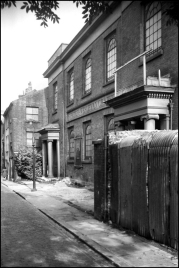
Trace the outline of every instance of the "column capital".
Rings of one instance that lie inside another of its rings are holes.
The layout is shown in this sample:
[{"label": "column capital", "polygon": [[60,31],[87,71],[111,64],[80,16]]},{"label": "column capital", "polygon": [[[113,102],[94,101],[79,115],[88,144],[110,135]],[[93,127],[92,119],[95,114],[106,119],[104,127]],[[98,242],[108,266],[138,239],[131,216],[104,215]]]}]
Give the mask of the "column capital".
[{"label": "column capital", "polygon": [[146,119],[147,121],[151,119],[159,120],[159,115],[157,114],[147,114],[140,117],[141,122],[143,119]]},{"label": "column capital", "polygon": [[47,142],[53,142],[53,138],[52,140],[48,139]]}]

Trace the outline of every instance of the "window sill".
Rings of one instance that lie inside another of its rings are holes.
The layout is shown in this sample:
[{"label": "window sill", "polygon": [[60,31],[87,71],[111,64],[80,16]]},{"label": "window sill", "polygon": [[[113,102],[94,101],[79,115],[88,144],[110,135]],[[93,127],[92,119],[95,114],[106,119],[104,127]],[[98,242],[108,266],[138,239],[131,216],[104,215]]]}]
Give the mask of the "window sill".
[{"label": "window sill", "polygon": [[102,86],[105,87],[113,83],[114,83],[114,79],[112,79],[112,80],[107,82]]},{"label": "window sill", "polygon": [[56,110],[52,112],[52,116],[53,115],[57,113],[57,110]]},{"label": "window sill", "polygon": [[74,160],[72,159],[68,159],[67,162],[69,164],[74,164]]},{"label": "window sill", "polygon": [[[149,56],[147,57],[146,58],[146,63],[147,63],[153,60],[162,55],[163,55],[163,49],[161,48]],[[140,60],[139,67],[142,66],[143,66],[143,60],[141,57]]]},{"label": "window sill", "polygon": [[74,100],[73,102],[67,104],[66,108],[67,108],[74,104]]},{"label": "window sill", "polygon": [[31,123],[29,122],[36,123],[40,123],[40,121],[36,121],[32,120],[34,121],[30,120],[25,120],[26,123]]},{"label": "window sill", "polygon": [[83,160],[82,163],[85,164],[92,164],[92,160]]},{"label": "window sill", "polygon": [[91,95],[91,90],[90,92],[85,94],[80,98],[82,99],[90,95]]}]

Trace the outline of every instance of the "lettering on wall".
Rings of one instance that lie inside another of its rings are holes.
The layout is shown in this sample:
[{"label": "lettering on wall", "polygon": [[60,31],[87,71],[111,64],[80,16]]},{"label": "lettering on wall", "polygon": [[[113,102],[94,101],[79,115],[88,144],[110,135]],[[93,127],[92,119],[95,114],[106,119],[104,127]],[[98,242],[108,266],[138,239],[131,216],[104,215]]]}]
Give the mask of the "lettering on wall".
[{"label": "lettering on wall", "polygon": [[99,99],[74,111],[68,114],[67,117],[67,122],[71,121],[75,119],[79,118],[94,112],[102,109],[107,108],[107,105],[103,102],[108,100],[113,97],[114,97],[114,93],[113,93],[109,95]]}]

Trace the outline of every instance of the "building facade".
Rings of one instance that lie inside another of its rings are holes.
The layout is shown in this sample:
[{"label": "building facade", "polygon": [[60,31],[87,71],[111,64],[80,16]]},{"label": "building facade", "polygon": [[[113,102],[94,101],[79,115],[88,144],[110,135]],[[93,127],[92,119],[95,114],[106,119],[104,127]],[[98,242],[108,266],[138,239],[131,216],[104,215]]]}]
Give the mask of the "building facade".
[{"label": "building facade", "polygon": [[[171,4],[167,2],[154,1],[147,4],[143,1],[118,1],[111,3],[113,12],[109,14],[101,14],[93,20],[91,24],[86,24],[69,45],[62,44],[52,56],[49,61],[48,67],[43,76],[48,79],[49,87],[49,121],[51,125],[49,129],[42,128],[44,144],[53,141],[49,148],[52,153],[47,154],[51,163],[53,158],[53,149],[59,150],[59,176],[67,176],[89,182],[94,182],[94,158],[93,141],[103,139],[109,131],[115,129],[119,130],[144,129],[178,129],[178,122],[178,29],[176,25],[167,25],[168,17],[162,13]],[[57,123],[58,134],[50,135]],[[56,144],[55,139],[59,140],[59,148]],[[44,150],[48,151],[48,146],[44,145]],[[51,176],[55,175],[51,166]],[[56,139],[49,138],[54,135]]]},{"label": "building facade", "polygon": [[5,169],[4,158],[4,120],[3,113],[5,112],[1,111],[1,173],[4,167]]},{"label": "building facade", "polygon": [[47,94],[47,88],[40,90],[33,90],[30,83],[29,86],[25,91],[25,95],[20,95],[17,100],[12,101],[4,113],[4,140],[5,162],[5,167],[8,171],[8,178],[11,179],[15,178],[16,175],[14,166],[14,162],[13,158],[15,153],[21,149],[28,148],[32,148],[33,136],[35,140],[35,146],[37,150],[41,150],[41,142],[40,138],[39,133],[36,133],[37,130],[48,123],[47,100],[48,99]]}]

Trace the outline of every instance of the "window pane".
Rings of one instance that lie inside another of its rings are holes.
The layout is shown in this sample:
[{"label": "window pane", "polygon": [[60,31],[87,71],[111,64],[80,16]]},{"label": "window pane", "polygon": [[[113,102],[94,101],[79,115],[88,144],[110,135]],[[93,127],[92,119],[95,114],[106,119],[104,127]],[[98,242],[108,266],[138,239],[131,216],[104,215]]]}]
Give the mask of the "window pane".
[{"label": "window pane", "polygon": [[157,41],[155,41],[154,44],[154,49],[158,48],[157,47]]},{"label": "window pane", "polygon": [[157,16],[158,18],[157,13],[154,17],[154,23],[156,23],[158,19]]},{"label": "window pane", "polygon": [[157,23],[155,23],[154,26],[154,32],[156,32],[158,28],[157,27]]},{"label": "window pane", "polygon": [[153,16],[149,21],[150,26],[153,25]]},{"label": "window pane", "polygon": [[150,43],[154,42],[153,41],[153,35],[151,35],[150,38]]},{"label": "window pane", "polygon": [[33,135],[33,133],[29,132],[27,132],[27,137],[28,139],[32,139]]},{"label": "window pane", "polygon": [[150,28],[149,27],[149,21],[147,21],[146,24],[146,29]]},{"label": "window pane", "polygon": [[28,139],[27,140],[27,146],[32,146],[32,140]]},{"label": "window pane", "polygon": [[161,20],[161,11],[159,11],[158,14],[158,20]]},{"label": "window pane", "polygon": [[154,35],[154,41],[157,40],[157,32],[155,32]]},{"label": "window pane", "polygon": [[161,38],[159,38],[158,41],[158,47],[162,46],[161,45]]},{"label": "window pane", "polygon": [[146,37],[150,36],[149,35],[149,29],[147,29],[146,33]]},{"label": "window pane", "polygon": [[27,114],[26,117],[27,120],[29,120],[33,119],[33,115],[29,114]]},{"label": "window pane", "polygon": [[32,114],[38,114],[38,108],[32,108]]},{"label": "window pane", "polygon": [[162,37],[161,36],[161,30],[162,29],[158,30],[158,38]]},{"label": "window pane", "polygon": [[28,107],[26,107],[26,114],[32,114],[32,108]]},{"label": "window pane", "polygon": [[149,45],[149,49],[153,49],[153,43]]}]

